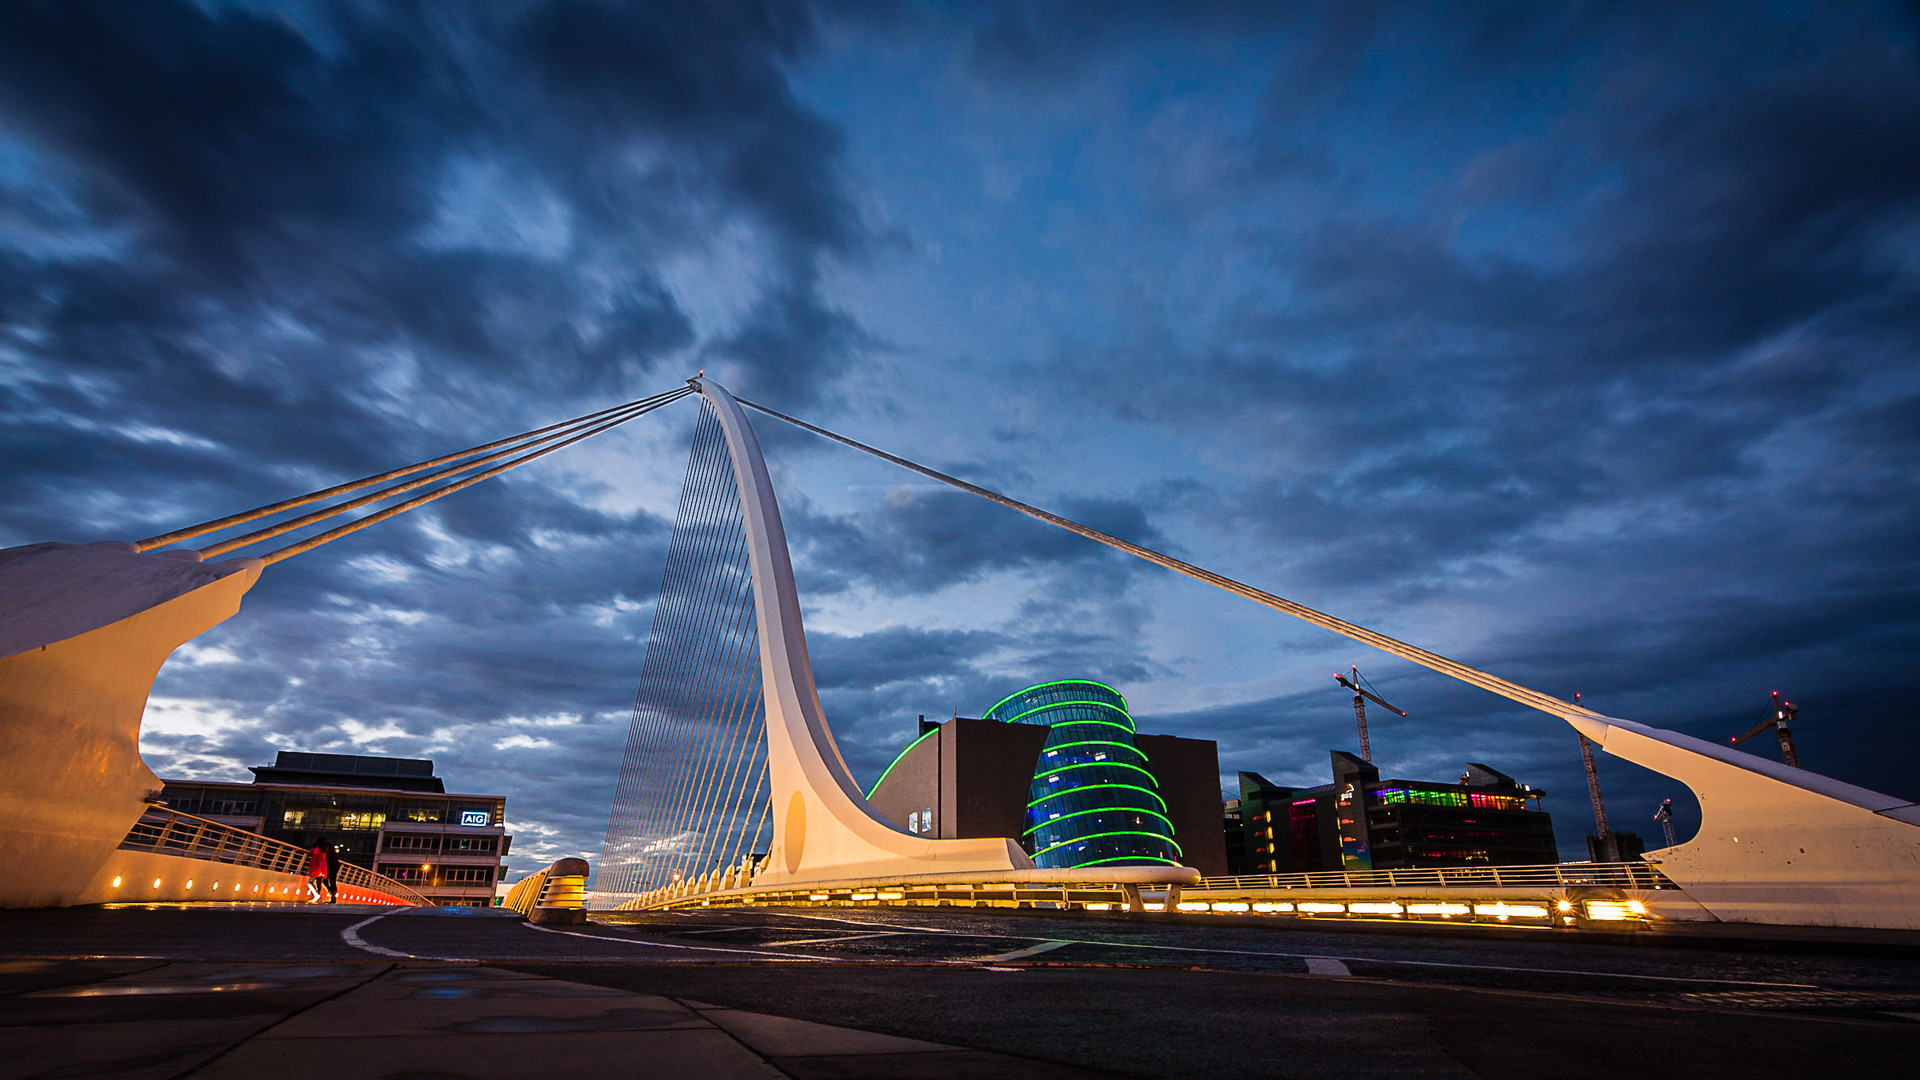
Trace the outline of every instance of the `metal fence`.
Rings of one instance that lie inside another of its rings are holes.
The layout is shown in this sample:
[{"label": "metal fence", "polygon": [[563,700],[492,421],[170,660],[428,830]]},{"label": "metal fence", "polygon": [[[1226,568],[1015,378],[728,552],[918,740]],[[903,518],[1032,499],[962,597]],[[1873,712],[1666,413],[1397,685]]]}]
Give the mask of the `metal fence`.
[{"label": "metal fence", "polygon": [[1678,888],[1651,864],[1639,863],[1570,863],[1539,865],[1487,866],[1293,873],[1204,878],[1200,885],[1188,888],[1209,890],[1266,889],[1271,890],[1300,889],[1511,888],[1560,888],[1586,886],[1638,889],[1673,889]]},{"label": "metal fence", "polygon": [[[121,845],[121,849],[179,856],[289,874],[305,874],[309,852],[297,846],[203,818],[158,806],[147,808]],[[432,902],[398,881],[343,860],[335,877],[339,883],[369,891],[385,893],[415,905],[432,906]]]}]

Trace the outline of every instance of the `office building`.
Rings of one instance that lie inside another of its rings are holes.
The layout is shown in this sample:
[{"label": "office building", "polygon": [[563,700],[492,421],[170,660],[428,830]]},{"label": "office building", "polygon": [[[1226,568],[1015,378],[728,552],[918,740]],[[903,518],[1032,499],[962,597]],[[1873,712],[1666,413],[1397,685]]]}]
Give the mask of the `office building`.
[{"label": "office building", "polygon": [[316,843],[339,847],[345,860],[401,881],[442,906],[489,906],[512,839],[505,831],[505,796],[449,794],[430,760],[279,751],[273,765],[249,767],[255,779],[250,783],[165,779],[161,798],[169,808],[215,820],[308,849]]},{"label": "office building", "polygon": [[1256,772],[1239,773],[1240,798],[1224,817],[1225,843],[1237,873],[1259,873],[1553,863],[1559,861],[1551,816],[1537,805],[1543,793],[1483,764],[1470,763],[1458,783],[1379,778],[1378,768],[1352,754],[1332,751],[1333,784],[1301,789],[1275,784]]}]

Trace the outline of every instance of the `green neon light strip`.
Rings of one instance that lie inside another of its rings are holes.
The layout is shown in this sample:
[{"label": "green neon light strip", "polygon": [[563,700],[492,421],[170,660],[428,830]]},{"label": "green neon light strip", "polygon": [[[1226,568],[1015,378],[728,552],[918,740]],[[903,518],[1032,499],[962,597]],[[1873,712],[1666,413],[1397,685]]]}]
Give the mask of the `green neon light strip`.
[{"label": "green neon light strip", "polygon": [[[1147,794],[1158,802],[1164,811],[1168,806],[1157,793],[1150,789],[1129,784],[1113,783],[1102,783],[1071,788],[1063,791],[1051,793],[1027,804],[1027,810],[1051,799],[1077,792],[1102,788],[1123,788],[1141,791]],[[1114,807],[1109,809],[1128,809],[1126,808]]]},{"label": "green neon light strip", "polygon": [[1075,769],[1089,767],[1124,767],[1140,772],[1157,785],[1157,779],[1148,769],[1128,763],[1108,760],[1110,761],[1086,761],[1040,770],[1036,777],[1057,775]]},{"label": "green neon light strip", "polygon": [[1129,744],[1110,740],[1084,740],[1044,747],[1046,753],[1076,746],[1099,745],[1117,746],[1140,755],[1144,760],[1147,756],[1136,747]]},{"label": "green neon light strip", "polygon": [[1074,864],[1070,869],[1116,862],[1139,861],[1150,861],[1163,863],[1176,866],[1183,865],[1176,861],[1157,857],[1145,856],[1124,856],[1095,860],[1083,863]]},{"label": "green neon light strip", "polygon": [[1104,720],[1086,719],[1070,719],[1054,723],[1048,726],[1056,729],[1073,726],[1086,725],[1098,725],[1115,727],[1130,734],[1136,733],[1132,727]]},{"label": "green neon light strip", "polygon": [[1162,814],[1148,809],[1128,807],[1099,807],[1087,810],[1077,811],[1049,819],[1021,832],[1023,837],[1031,834],[1046,826],[1065,821],[1070,818],[1087,814],[1104,813],[1143,813],[1157,817],[1168,824],[1170,830],[1174,826],[1169,818]]},{"label": "green neon light strip", "polygon": [[917,746],[928,737],[938,734],[939,729],[935,728],[923,734],[902,750],[883,772],[868,792],[867,796],[870,800],[895,766]]},{"label": "green neon light strip", "polygon": [[1127,835],[1149,836],[1166,841],[1169,845],[1173,846],[1178,854],[1185,855],[1180,845],[1169,836],[1138,830],[1122,830],[1083,835],[1050,846],[1035,852],[1032,857],[1036,858],[1056,849],[1100,837]]},{"label": "green neon light strip", "polygon": [[[1133,731],[1131,715],[1123,708],[1103,702],[1087,700],[1071,700],[1038,706],[1020,713],[1002,722],[1007,723],[1015,723],[1026,716],[1052,709],[1074,706],[1084,706],[1102,708],[1117,712],[1128,718],[1127,730]],[[1082,721],[1062,721],[1058,726]]]},{"label": "green neon light strip", "polygon": [[1053,686],[1070,685],[1088,685],[1100,687],[1114,694],[1122,703],[1122,707],[1126,707],[1126,698],[1117,689],[1094,680],[1073,679],[1071,680],[1058,680],[1026,687],[1002,699],[981,715],[988,716],[1006,702],[1027,693]]}]

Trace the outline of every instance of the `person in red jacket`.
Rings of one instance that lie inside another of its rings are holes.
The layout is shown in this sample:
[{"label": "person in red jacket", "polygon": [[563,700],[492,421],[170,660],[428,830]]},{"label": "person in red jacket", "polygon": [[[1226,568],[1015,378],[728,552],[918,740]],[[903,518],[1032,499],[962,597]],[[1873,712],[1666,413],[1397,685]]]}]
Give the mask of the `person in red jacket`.
[{"label": "person in red jacket", "polygon": [[316,901],[320,898],[322,886],[327,884],[330,867],[330,855],[323,845],[317,843],[308,851],[309,859],[307,870],[309,901]]}]

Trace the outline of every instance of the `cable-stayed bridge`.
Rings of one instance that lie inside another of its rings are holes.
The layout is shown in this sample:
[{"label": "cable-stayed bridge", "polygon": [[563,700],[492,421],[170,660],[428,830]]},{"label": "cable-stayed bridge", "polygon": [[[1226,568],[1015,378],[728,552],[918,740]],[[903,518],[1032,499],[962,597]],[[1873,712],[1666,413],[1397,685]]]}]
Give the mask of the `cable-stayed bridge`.
[{"label": "cable-stayed bridge", "polygon": [[[783,522],[746,407],[1561,719],[1608,752],[1684,782],[1700,799],[1703,827],[1691,841],[1648,854],[1649,868],[1549,868],[1553,881],[1398,883],[1386,880],[1206,882],[1232,911],[1329,902],[1282,890],[1386,889],[1444,896],[1455,886],[1507,898],[1566,895],[1568,889],[1675,887],[1699,918],[1786,924],[1920,928],[1920,806],[1683,735],[1594,712],[733,396],[705,375],[676,390],[134,543],[29,545],[0,552],[0,902],[0,907],[75,903],[139,816],[156,781],[136,753],[140,714],[154,677],[171,650],[236,613],[243,595],[266,568],[695,394],[702,402],[600,867],[599,892],[628,906],[757,902],[785,898],[925,900],[1114,889],[1138,905],[1141,888],[1196,889],[1198,872],[1169,866],[1037,869],[1014,838],[943,840],[913,834],[872,809],[839,754],[815,689]],[[79,789],[97,794],[81,806],[56,794]],[[279,537],[311,528],[320,530],[268,549]],[[227,534],[194,550],[183,542]]]}]

